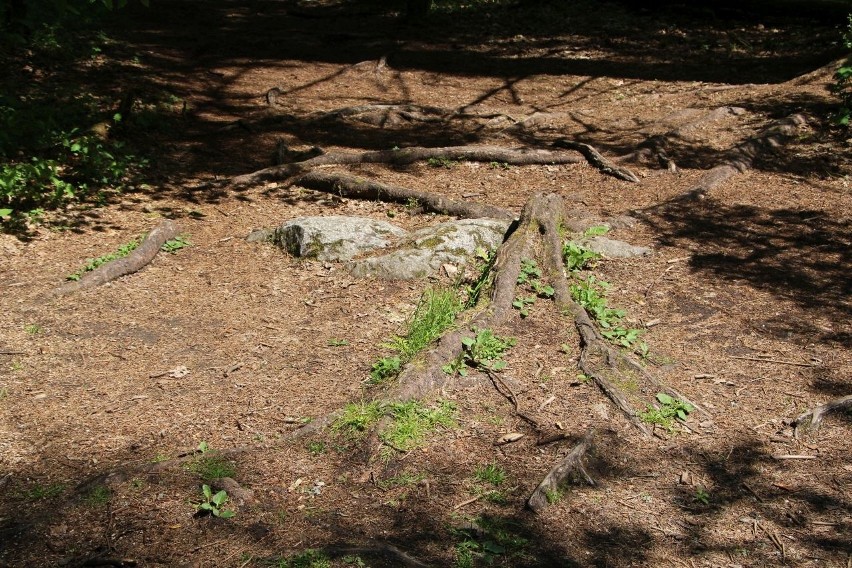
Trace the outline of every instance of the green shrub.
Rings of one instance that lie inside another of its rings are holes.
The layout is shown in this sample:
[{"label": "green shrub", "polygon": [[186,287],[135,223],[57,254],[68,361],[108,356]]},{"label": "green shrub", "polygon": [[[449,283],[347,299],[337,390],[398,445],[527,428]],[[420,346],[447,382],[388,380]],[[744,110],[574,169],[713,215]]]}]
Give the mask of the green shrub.
[{"label": "green shrub", "polygon": [[[834,76],[834,82],[830,87],[831,92],[840,98],[840,106],[835,117],[837,124],[848,127],[852,118],[852,55],[846,61],[844,65],[837,70]],[[852,50],[852,13],[848,17],[848,25],[843,37],[843,43],[848,50]]]}]

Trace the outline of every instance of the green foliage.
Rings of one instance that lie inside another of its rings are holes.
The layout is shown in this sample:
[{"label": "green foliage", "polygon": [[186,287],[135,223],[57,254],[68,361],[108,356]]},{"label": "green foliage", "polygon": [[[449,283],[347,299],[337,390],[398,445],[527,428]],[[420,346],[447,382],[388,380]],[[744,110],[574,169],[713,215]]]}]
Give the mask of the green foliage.
[{"label": "green foliage", "polygon": [[87,272],[94,270],[102,265],[117,259],[123,258],[127,256],[141,244],[141,238],[137,238],[121,246],[114,252],[103,255],[94,259],[89,259],[83,268],[65,278],[68,280],[77,281]]},{"label": "green foliage", "polygon": [[92,506],[102,506],[107,504],[110,500],[112,496],[112,493],[108,487],[101,485],[97,485],[89,491],[85,498],[86,503]]},{"label": "green foliage", "polygon": [[454,160],[444,157],[440,157],[434,158],[435,157],[427,159],[427,164],[432,167],[439,168],[443,167],[444,168],[450,169],[454,167],[458,164],[458,161]]},{"label": "green foliage", "polygon": [[625,315],[625,311],[607,307],[606,291],[609,286],[608,282],[597,280],[593,275],[578,283],[571,284],[570,289],[573,299],[579,304],[585,308],[590,315],[600,326],[602,335],[614,343],[630,349],[638,340],[642,330],[627,328],[620,325],[620,321]]},{"label": "green foliage", "polygon": [[346,406],[342,413],[332,425],[333,430],[343,432],[354,437],[358,437],[384,417],[390,418],[389,424],[379,432],[379,438],[394,449],[402,451],[410,450],[422,443],[428,433],[440,426],[449,428],[455,426],[454,413],[456,408],[451,402],[441,401],[437,407],[430,408],[417,401],[391,403],[378,401],[367,403],[353,403]]},{"label": "green foliage", "polygon": [[659,393],[655,396],[659,404],[657,407],[652,406],[648,406],[646,411],[638,413],[639,418],[644,422],[658,425],[664,428],[669,432],[673,431],[674,420],[686,421],[688,414],[694,410],[693,406],[687,402],[676,399],[665,393]]},{"label": "green foliage", "polygon": [[178,236],[173,239],[168,240],[162,245],[160,250],[167,253],[175,253],[180,250],[187,247],[192,246],[185,236]]},{"label": "green foliage", "polygon": [[441,336],[443,332],[453,324],[457,315],[464,307],[455,290],[446,288],[436,289],[429,288],[423,292],[417,307],[409,322],[404,336],[396,336],[383,346],[397,351],[398,356],[385,356],[372,365],[369,383],[380,384],[396,377],[404,364],[412,360],[419,352]]},{"label": "green foliage", "polygon": [[610,229],[607,225],[600,225],[598,226],[594,226],[590,227],[583,233],[584,237],[600,236],[608,233]]},{"label": "green foliage", "polygon": [[[835,72],[834,79],[834,83],[830,85],[831,92],[840,98],[840,106],[834,118],[837,124],[848,127],[852,124],[852,90],[852,56],[850,56],[842,66]],[[848,17],[848,24],[843,36],[843,43],[846,49],[852,51],[852,13]]]},{"label": "green foliage", "polygon": [[203,501],[196,504],[196,510],[200,513],[209,513],[216,517],[225,518],[231,518],[235,516],[235,511],[223,508],[229,498],[225,490],[221,490],[214,495],[209,485],[202,485]]},{"label": "green foliage", "polygon": [[512,306],[517,309],[518,309],[522,318],[526,318],[529,314],[529,307],[535,302],[536,298],[535,296],[530,296],[526,297],[522,296],[517,296],[513,302],[512,301]]},{"label": "green foliage", "polygon": [[340,347],[349,345],[348,341],[344,339],[331,338],[327,341],[327,345],[333,347]]},{"label": "green foliage", "polygon": [[[462,362],[470,367],[493,371],[499,371],[505,368],[507,364],[500,357],[517,342],[514,338],[502,338],[494,334],[489,328],[480,330],[473,328],[474,337],[466,337],[462,339],[463,350],[462,357]],[[464,376],[464,367],[451,365],[444,368],[445,372],[457,372]]]},{"label": "green foliage", "polygon": [[29,324],[24,327],[25,332],[30,335],[36,335],[42,332],[43,328],[37,324]]},{"label": "green foliage", "polygon": [[395,377],[399,374],[401,367],[401,359],[397,356],[392,356],[388,357],[383,357],[373,364],[371,369],[369,383],[372,384],[381,384]]},{"label": "green foliage", "polygon": [[466,568],[475,566],[480,558],[483,565],[496,565],[499,559],[501,565],[510,566],[521,560],[525,550],[529,545],[529,540],[519,533],[519,528],[513,521],[498,517],[481,516],[470,520],[471,529],[455,529],[451,531],[459,541],[456,545],[456,557],[455,564],[456,568]]},{"label": "green foliage", "polygon": [[404,472],[399,474],[378,482],[378,486],[383,489],[391,489],[397,487],[404,487],[416,484],[426,478],[425,473],[404,471]]},{"label": "green foliage", "polygon": [[212,480],[227,477],[235,478],[236,472],[234,464],[230,461],[217,454],[216,450],[212,450],[207,442],[203,441],[198,446],[197,451],[201,456],[191,461],[185,466],[187,470],[199,475],[203,480]]},{"label": "green foliage", "polygon": [[278,563],[278,568],[332,568],[332,563],[329,557],[322,551],[313,549],[309,549],[305,551],[285,559],[280,559]]},{"label": "green foliage", "polygon": [[693,501],[697,502],[703,505],[709,505],[710,499],[710,494],[706,490],[706,489],[702,487],[698,487],[695,492],[693,497]]},{"label": "green foliage", "polygon": [[548,504],[552,505],[557,503],[561,500],[562,496],[562,492],[557,488],[555,489],[551,489],[545,490],[545,496]]},{"label": "green foliage", "polygon": [[321,441],[310,441],[306,446],[306,448],[311,455],[316,457],[326,452],[326,448],[325,443]]},{"label": "green foliage", "polygon": [[601,258],[601,255],[586,248],[572,241],[568,241],[563,246],[563,260],[567,269],[572,272],[581,270],[585,268],[595,261]]},{"label": "green foliage", "polygon": [[541,278],[542,274],[540,269],[534,260],[526,259],[522,259],[520,269],[519,275],[517,279],[517,284],[522,285],[530,283],[531,280]]},{"label": "green foliage", "polygon": [[33,485],[28,489],[22,492],[22,495],[26,498],[34,501],[37,500],[44,500],[59,496],[65,491],[65,485],[60,483],[56,483],[45,486],[38,484]]},{"label": "green foliage", "polygon": [[474,478],[479,481],[498,487],[503,484],[507,477],[505,469],[497,463],[492,463],[482,466],[478,466],[474,472]]},{"label": "green foliage", "polygon": [[454,322],[457,314],[464,308],[455,290],[444,288],[434,289],[428,288],[423,293],[416,309],[408,325],[407,332],[404,337],[396,336],[387,344],[393,349],[407,362],[433,341],[439,338]]},{"label": "green foliage", "polygon": [[470,308],[475,306],[479,301],[482,291],[488,288],[493,280],[493,274],[492,269],[496,260],[496,251],[489,251],[479,246],[475,252],[475,256],[479,270],[479,276],[473,284],[467,287],[465,291],[467,298],[464,304],[464,308]]}]

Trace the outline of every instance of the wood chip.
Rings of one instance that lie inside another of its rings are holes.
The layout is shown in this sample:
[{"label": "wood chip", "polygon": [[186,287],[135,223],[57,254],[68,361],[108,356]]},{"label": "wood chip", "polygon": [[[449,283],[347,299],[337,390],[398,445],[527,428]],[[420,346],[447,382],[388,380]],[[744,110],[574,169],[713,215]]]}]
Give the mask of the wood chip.
[{"label": "wood chip", "polygon": [[524,434],[516,432],[508,433],[502,436],[497,440],[496,445],[503,445],[515,442],[519,440],[525,436]]}]

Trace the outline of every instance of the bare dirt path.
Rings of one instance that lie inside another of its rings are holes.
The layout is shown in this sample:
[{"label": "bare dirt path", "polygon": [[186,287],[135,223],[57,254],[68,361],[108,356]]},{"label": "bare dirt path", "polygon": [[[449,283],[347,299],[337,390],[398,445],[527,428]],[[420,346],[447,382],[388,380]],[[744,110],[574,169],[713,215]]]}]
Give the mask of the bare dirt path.
[{"label": "bare dirt path", "polygon": [[[829,103],[826,73],[796,80],[832,59],[833,25],[736,14],[650,13],[591,2],[437,13],[420,26],[405,26],[395,13],[364,4],[172,2],[115,24],[116,90],[138,88],[140,108],[160,108],[160,128],[140,129],[137,138],[157,149],[152,180],[104,207],[79,212],[24,241],[1,235],[0,412],[0,566],[309,566],[308,549],[322,549],[333,566],[768,566],[846,566],[850,558],[852,447],[849,411],[827,415],[817,435],[795,439],[790,422],[807,410],[852,391],[850,146],[824,123]],[[402,330],[426,286],[451,283],[356,280],[335,263],[295,259],[270,246],[245,241],[250,231],[304,215],[365,215],[415,229],[447,219],[395,204],[349,199],[274,182],[235,188],[223,182],[275,164],[280,148],[353,152],[471,144],[548,149],[561,137],[589,144],[639,175],[638,184],[610,177],[585,163],[524,166],[458,161],[404,165],[356,164],[329,170],[455,199],[480,201],[518,213],[535,192],[556,192],[578,217],[614,222],[611,237],[654,248],[652,257],[600,261],[592,273],[609,284],[608,297],[647,343],[646,368],[705,409],[675,431],[643,436],[578,369],[577,331],[544,300],[493,331],[516,340],[502,375],[516,402],[475,372],[434,395],[456,404],[455,427],[437,429],[422,447],[366,463],[362,447],[331,431],[294,443],[287,436],[307,421],[376,394],[364,385],[372,363],[389,352],[381,345]],[[153,229],[165,218],[175,219],[193,246],[158,256],[145,269],[94,289],[44,300],[79,265]],[[794,138],[696,200],[683,198],[732,148],[795,112],[807,119]],[[593,427],[597,432],[585,465],[594,487],[579,479],[551,495],[552,504],[536,515],[524,505],[544,476]],[[232,519],[193,516],[205,477],[231,476]],[[518,410],[529,411],[564,439],[544,445]],[[475,473],[491,465],[507,474],[496,486]],[[512,444],[495,443],[512,432],[526,435]],[[214,451],[242,450],[218,460]]]}]

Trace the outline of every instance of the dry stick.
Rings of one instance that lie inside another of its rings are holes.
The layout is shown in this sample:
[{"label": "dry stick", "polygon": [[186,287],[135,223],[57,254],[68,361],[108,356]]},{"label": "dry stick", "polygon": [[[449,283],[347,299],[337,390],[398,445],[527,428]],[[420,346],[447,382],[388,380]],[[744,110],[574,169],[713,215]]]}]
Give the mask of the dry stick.
[{"label": "dry stick", "polygon": [[377,200],[388,202],[407,203],[414,200],[427,211],[466,218],[514,219],[516,214],[503,208],[471,201],[457,201],[428,192],[422,192],[398,186],[384,184],[359,177],[336,173],[312,172],[294,179],[292,184],[309,189],[337,195],[347,198]]},{"label": "dry stick", "polygon": [[580,473],[589,485],[595,486],[595,482],[588,474],[582,464],[582,460],[592,443],[595,431],[591,429],[581,440],[544,478],[528,499],[527,504],[534,512],[540,512],[549,504],[548,495],[553,493],[559,485],[575,472]]},{"label": "dry stick", "polygon": [[816,407],[809,411],[802,414],[794,420],[792,424],[794,428],[794,436],[798,437],[799,428],[803,427],[813,433],[818,430],[824,414],[840,409],[847,409],[852,408],[852,395],[847,395],[832,400]]},{"label": "dry stick", "polygon": [[786,365],[805,367],[815,367],[816,365],[807,363],[803,363],[790,361],[773,359],[729,355],[728,357],[732,359],[745,360],[749,361],[762,362]]},{"label": "dry stick", "polygon": [[170,220],[166,220],[151,231],[143,242],[127,256],[107,263],[90,272],[83,275],[79,281],[67,283],[55,289],[50,295],[54,296],[62,296],[82,290],[98,286],[139,270],[148,264],[157,254],[164,243],[178,235],[179,229],[176,223]]}]

